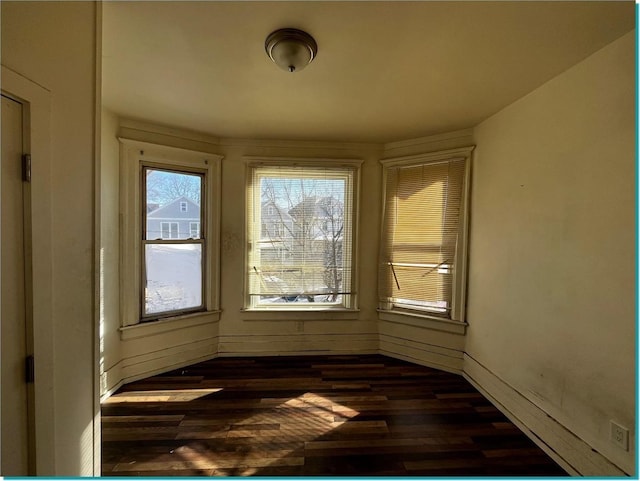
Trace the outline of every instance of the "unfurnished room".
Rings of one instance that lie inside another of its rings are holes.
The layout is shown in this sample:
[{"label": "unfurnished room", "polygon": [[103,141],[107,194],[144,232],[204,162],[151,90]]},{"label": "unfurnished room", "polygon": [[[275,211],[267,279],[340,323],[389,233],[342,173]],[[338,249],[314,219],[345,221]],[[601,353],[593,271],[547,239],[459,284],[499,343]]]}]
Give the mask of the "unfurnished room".
[{"label": "unfurnished room", "polygon": [[2,169],[1,174],[1,352],[0,474],[4,476],[637,476],[636,187],[636,5],[630,1],[109,1],[1,2]]}]

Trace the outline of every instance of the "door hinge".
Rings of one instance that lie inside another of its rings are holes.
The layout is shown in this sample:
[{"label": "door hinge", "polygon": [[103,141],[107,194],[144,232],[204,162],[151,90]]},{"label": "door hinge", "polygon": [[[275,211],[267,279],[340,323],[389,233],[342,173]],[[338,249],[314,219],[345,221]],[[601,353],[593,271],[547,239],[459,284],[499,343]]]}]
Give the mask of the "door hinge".
[{"label": "door hinge", "polygon": [[29,154],[24,154],[22,157],[22,180],[25,182],[31,182],[31,155]]},{"label": "door hinge", "polygon": [[33,355],[30,355],[25,358],[25,381],[29,384],[34,383],[35,379],[35,364]]}]

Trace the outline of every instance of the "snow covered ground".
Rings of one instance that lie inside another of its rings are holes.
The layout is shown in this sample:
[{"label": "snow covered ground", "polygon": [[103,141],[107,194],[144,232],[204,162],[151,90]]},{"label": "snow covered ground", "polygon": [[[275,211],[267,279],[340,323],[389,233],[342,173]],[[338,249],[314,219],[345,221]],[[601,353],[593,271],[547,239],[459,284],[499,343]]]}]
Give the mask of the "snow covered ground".
[{"label": "snow covered ground", "polygon": [[145,291],[145,313],[150,314],[162,312],[181,310],[202,306],[201,262],[202,254],[200,245],[186,245],[152,244],[146,246],[146,269],[147,283]]}]

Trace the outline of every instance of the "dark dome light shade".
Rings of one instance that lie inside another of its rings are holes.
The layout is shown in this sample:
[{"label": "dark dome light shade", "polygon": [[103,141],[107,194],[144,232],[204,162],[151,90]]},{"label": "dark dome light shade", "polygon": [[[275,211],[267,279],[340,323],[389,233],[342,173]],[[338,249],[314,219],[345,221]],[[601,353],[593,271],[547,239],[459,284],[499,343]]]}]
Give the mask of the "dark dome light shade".
[{"label": "dark dome light shade", "polygon": [[272,32],[267,38],[265,42],[265,49],[269,57],[281,68],[289,72],[294,72],[302,70],[305,67],[314,59],[317,54],[317,45],[314,39],[310,35],[303,31],[290,28],[284,28]]}]

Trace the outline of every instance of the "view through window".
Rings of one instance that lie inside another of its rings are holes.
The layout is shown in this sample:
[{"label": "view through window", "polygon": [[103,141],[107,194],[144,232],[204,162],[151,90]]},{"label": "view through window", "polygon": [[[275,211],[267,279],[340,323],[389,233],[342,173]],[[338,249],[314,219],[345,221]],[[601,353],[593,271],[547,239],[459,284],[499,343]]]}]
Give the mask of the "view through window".
[{"label": "view through window", "polygon": [[204,178],[203,174],[144,167],[143,172],[144,191],[143,226],[143,264],[142,273],[143,285],[142,314],[143,318],[157,318],[159,314],[198,310],[204,308],[203,295],[204,284],[203,277],[203,252],[205,252],[205,241],[201,228],[204,212],[202,207]]},{"label": "view through window", "polygon": [[351,291],[353,195],[353,169],[294,167],[254,167],[252,181],[252,202],[250,215],[249,292],[252,307],[300,307],[311,308],[324,306],[349,307],[351,303]]}]

